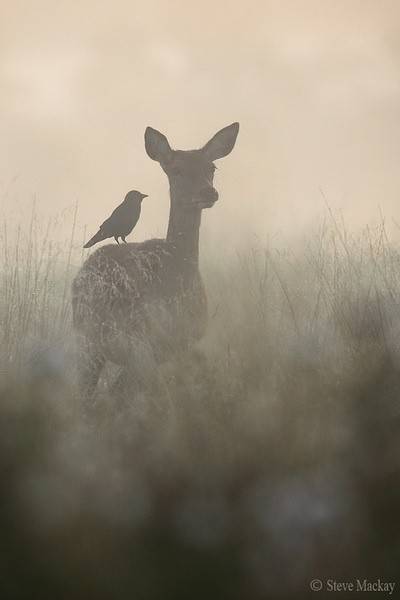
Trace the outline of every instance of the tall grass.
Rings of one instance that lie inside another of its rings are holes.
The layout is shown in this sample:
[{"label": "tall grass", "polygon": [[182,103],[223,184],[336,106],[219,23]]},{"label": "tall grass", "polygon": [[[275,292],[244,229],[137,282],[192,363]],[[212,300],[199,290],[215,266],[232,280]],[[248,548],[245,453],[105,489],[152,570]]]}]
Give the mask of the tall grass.
[{"label": "tall grass", "polygon": [[76,240],[76,226],[77,206],[74,207],[71,217],[71,232],[69,238],[56,240],[60,233],[60,223],[54,218],[43,220],[37,212],[33,203],[30,216],[23,227],[4,218],[0,238],[0,279],[1,283],[0,298],[0,364],[2,372],[14,373],[26,367],[26,361],[41,349],[56,347],[65,350],[71,334],[70,301],[70,287],[72,279],[83,257],[80,242]]},{"label": "tall grass", "polygon": [[119,407],[108,387],[107,373],[99,387],[97,414],[88,419],[83,410],[76,410],[76,393],[72,369],[73,343],[69,303],[69,285],[81,259],[75,214],[71,218],[71,234],[66,244],[54,245],[51,224],[41,227],[34,212],[28,230],[17,229],[12,236],[5,226],[0,237],[2,261],[0,298],[2,383],[0,417],[0,459],[3,470],[0,526],[5,560],[4,597],[133,598],[224,598],[309,597],[309,582],[312,578],[347,580],[368,577],[395,581],[399,556],[399,372],[399,249],[389,241],[384,222],[356,234],[348,231],[329,209],[324,220],[300,242],[280,248],[254,245],[221,263],[204,253],[203,270],[210,306],[210,327],[195,356],[184,356],[152,373],[147,386]]}]

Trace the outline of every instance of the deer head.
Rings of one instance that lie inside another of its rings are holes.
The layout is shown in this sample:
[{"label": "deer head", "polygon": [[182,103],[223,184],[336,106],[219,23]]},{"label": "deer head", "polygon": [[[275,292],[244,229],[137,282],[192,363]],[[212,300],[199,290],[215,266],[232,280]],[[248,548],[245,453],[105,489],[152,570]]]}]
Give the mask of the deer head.
[{"label": "deer head", "polygon": [[213,184],[215,168],[214,161],[224,157],[231,152],[235,144],[239,129],[239,123],[234,123],[217,132],[201,149],[184,151],[172,149],[166,136],[151,127],[147,127],[145,134],[145,147],[150,158],[160,163],[169,180],[171,193],[171,199],[173,203],[178,204],[181,210],[198,212],[203,209],[212,207],[218,199],[218,193]]}]

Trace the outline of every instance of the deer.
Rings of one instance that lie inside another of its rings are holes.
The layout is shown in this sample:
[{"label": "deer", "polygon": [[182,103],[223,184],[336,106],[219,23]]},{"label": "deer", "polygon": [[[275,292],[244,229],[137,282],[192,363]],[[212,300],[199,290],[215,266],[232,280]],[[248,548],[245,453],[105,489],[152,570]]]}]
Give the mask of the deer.
[{"label": "deer", "polygon": [[199,239],[202,211],[213,206],[220,197],[213,184],[216,161],[230,154],[235,145],[239,129],[239,123],[233,123],[219,131],[199,150],[176,150],[172,148],[166,136],[152,127],[147,127],[144,136],[147,155],[159,164],[169,180],[170,196],[170,212],[166,238],[149,240],[121,245],[109,244],[101,246],[86,259],[74,279],[72,286],[72,302],[73,322],[78,344],[78,377],[81,396],[87,400],[93,397],[103,367],[108,360],[138,375],[148,357],[157,364],[170,360],[176,353],[189,351],[205,334],[207,323],[207,298],[199,267]]}]

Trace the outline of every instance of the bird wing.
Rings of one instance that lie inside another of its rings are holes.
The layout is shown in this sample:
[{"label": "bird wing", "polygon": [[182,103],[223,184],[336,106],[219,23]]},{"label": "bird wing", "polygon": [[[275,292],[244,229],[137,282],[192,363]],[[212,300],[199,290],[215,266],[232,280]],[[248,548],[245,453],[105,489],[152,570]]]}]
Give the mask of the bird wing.
[{"label": "bird wing", "polygon": [[101,231],[108,230],[110,225],[112,225],[112,223],[110,223],[111,219],[111,217],[110,217],[104,221],[100,226],[99,228]]},{"label": "bird wing", "polygon": [[100,227],[101,231],[107,232],[112,235],[123,233],[129,234],[136,224],[140,216],[140,204],[136,207],[128,206],[122,202],[112,213],[108,219],[104,221]]},{"label": "bird wing", "polygon": [[119,206],[115,208],[111,214],[100,226],[100,230],[105,231],[110,231],[112,234],[113,230],[117,227],[118,229],[118,224],[120,220],[121,214],[122,205],[119,205]]}]

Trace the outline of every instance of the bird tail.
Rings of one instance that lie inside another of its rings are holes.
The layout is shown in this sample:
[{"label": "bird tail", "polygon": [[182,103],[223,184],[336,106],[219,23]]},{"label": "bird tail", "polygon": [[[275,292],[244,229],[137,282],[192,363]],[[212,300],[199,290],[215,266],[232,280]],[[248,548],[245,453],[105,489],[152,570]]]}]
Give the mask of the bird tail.
[{"label": "bird tail", "polygon": [[89,248],[95,244],[107,238],[108,236],[104,234],[105,233],[101,230],[100,230],[82,247],[85,248]]}]

